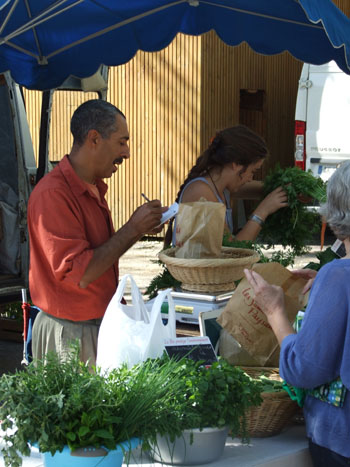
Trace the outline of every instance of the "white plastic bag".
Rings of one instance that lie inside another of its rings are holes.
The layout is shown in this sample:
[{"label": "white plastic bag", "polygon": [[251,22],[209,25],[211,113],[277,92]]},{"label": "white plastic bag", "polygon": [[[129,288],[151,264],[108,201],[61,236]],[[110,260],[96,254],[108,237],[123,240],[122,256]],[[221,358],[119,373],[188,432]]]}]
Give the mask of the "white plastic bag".
[{"label": "white plastic bag", "polygon": [[[98,337],[96,366],[100,367],[103,371],[117,368],[125,363],[130,367],[149,358],[160,357],[165,349],[164,339],[172,339],[176,337],[176,323],[174,303],[170,294],[171,288],[160,292],[154,302],[152,309],[148,311],[138,288],[131,275],[124,275],[121,280],[118,287],[108,306],[101,324]],[[121,303],[128,279],[131,283],[132,305],[125,305]],[[161,316],[161,305],[167,297],[169,306],[167,325],[163,324]]]}]

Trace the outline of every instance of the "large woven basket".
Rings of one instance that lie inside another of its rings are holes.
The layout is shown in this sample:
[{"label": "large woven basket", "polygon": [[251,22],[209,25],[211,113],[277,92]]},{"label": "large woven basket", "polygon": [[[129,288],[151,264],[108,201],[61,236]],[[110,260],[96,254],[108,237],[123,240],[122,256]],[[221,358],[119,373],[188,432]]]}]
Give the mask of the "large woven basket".
[{"label": "large woven basket", "polygon": [[[283,390],[278,392],[263,392],[262,397],[263,401],[261,405],[257,407],[251,407],[246,415],[247,424],[246,429],[247,433],[252,437],[267,437],[276,435],[282,431],[285,426],[289,424],[299,409],[298,404],[290,398],[287,392]],[[252,377],[256,378],[262,374],[271,379],[281,381],[278,368],[262,367],[243,367],[242,369]]]},{"label": "large woven basket", "polygon": [[235,282],[243,277],[244,273],[242,269],[251,267],[255,263],[259,261],[260,257],[254,250],[248,249],[226,247],[222,247],[221,254],[219,258],[202,259],[180,258],[175,257],[176,248],[166,249],[159,253],[159,258],[167,267],[171,275],[176,279],[182,283],[182,288],[189,291],[212,292],[230,291],[235,289]]}]

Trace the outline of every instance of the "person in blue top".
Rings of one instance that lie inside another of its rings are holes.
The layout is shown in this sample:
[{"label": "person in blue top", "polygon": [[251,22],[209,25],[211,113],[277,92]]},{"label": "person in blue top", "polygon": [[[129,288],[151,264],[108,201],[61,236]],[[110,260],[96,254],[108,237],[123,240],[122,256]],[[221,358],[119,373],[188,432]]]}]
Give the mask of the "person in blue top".
[{"label": "person in blue top", "polygon": [[[253,131],[242,125],[237,125],[217,132],[207,148],[198,158],[181,187],[176,198],[176,202],[193,202],[203,198],[212,202],[220,202],[226,204],[226,231],[233,233],[233,222],[230,201],[231,195],[241,198],[261,198],[262,192],[262,182],[252,181],[255,173],[259,170],[268,154],[268,149],[263,139]],[[263,199],[254,211],[246,224],[234,237],[238,240],[255,240],[267,216],[273,213],[282,207],[287,206],[287,195],[280,186]],[[175,225],[170,224],[165,239],[165,246],[170,245],[171,241],[175,246],[176,218]]]},{"label": "person in blue top", "polygon": [[[336,259],[322,267],[314,279],[310,292],[309,300],[300,331],[296,335],[285,313],[283,292],[281,288],[267,283],[260,275],[253,271],[246,270],[245,274],[255,292],[255,300],[265,314],[281,346],[280,361],[280,375],[291,385],[311,390],[306,397],[304,405],[304,414],[310,451],[314,466],[326,467],[350,465],[350,372],[350,288],[349,284],[350,270],[350,161],[346,161],[336,171],[329,180],[327,186],[327,202],[321,207],[320,212],[336,236],[343,241],[347,255],[341,259]],[[338,388],[339,380],[342,387],[342,396],[338,397],[334,387]],[[302,276],[312,278],[310,271],[305,271]],[[320,385],[329,390],[323,390],[320,398]],[[336,397],[329,397],[331,390]]]}]

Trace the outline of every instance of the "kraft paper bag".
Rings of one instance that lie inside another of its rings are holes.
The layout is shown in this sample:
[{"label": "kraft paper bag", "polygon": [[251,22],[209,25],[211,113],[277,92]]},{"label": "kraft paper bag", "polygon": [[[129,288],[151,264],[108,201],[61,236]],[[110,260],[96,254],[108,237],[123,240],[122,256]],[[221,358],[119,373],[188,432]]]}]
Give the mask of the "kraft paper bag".
[{"label": "kraft paper bag", "polygon": [[[278,342],[263,312],[254,301],[254,292],[245,276],[240,283],[218,319],[219,324],[230,334],[253,359],[257,362],[258,366],[268,366],[279,367],[279,347]],[[294,275],[287,269],[278,263],[260,263],[254,265],[252,269],[259,273],[265,280],[271,284],[281,286],[284,292],[285,304],[288,318],[292,324],[297,313],[306,303],[306,296],[302,295],[302,291],[307,281]],[[241,356],[237,356],[241,365],[246,365],[242,361]],[[246,366],[253,366],[251,363]]]},{"label": "kraft paper bag", "polygon": [[196,258],[194,259],[220,257],[225,223],[225,216],[226,208],[222,203],[214,202],[209,202],[202,198],[199,201],[190,203],[182,203],[180,204],[176,222],[176,242],[177,250],[174,255],[179,258]]}]

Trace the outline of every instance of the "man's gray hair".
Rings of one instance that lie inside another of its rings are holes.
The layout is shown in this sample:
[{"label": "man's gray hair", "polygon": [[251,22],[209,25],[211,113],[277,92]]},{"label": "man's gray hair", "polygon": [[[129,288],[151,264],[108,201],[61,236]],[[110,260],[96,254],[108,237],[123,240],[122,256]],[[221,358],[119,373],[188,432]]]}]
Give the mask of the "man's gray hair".
[{"label": "man's gray hair", "polygon": [[113,132],[117,131],[116,122],[116,116],[119,114],[125,118],[124,114],[116,107],[112,104],[103,100],[97,99],[93,99],[81,104],[75,111],[71,120],[71,131],[74,139],[73,144],[80,146],[83,144],[89,131],[93,129],[99,132],[99,133],[104,139],[108,138]]},{"label": "man's gray hair", "polygon": [[343,240],[350,237],[350,160],[342,163],[338,169],[334,173],[329,180],[327,184],[327,201],[320,209],[320,213],[325,219],[337,238]]}]

